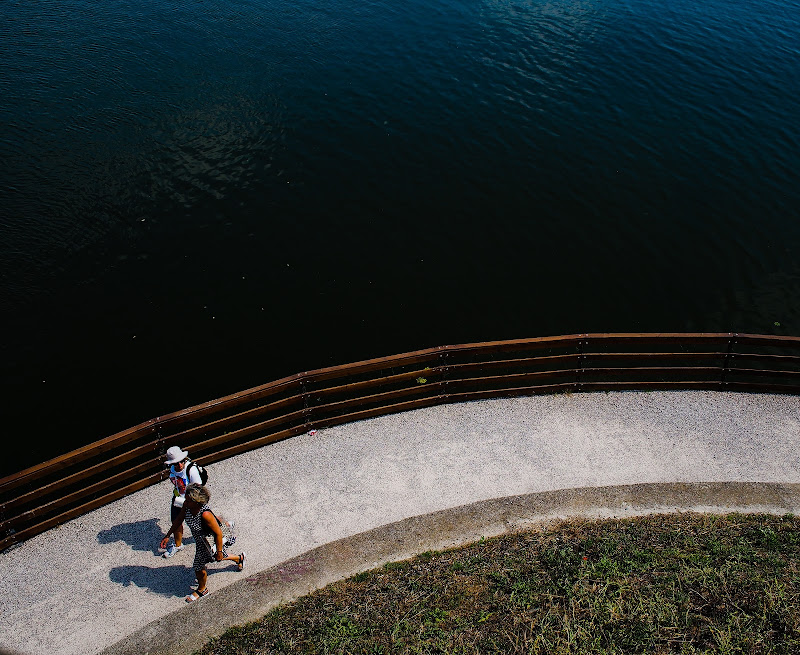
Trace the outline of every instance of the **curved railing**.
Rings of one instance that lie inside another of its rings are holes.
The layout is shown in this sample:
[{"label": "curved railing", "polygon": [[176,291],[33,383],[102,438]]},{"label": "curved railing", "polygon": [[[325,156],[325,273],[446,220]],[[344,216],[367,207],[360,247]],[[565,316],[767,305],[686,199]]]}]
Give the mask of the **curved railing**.
[{"label": "curved railing", "polygon": [[301,373],[152,420],[0,480],[0,550],[166,478],[163,462],[165,450],[175,444],[188,448],[197,462],[206,465],[314,429],[427,406],[485,398],[546,393],[630,389],[700,389],[782,393],[800,393],[800,338],[724,333],[673,334],[586,334],[445,346]]}]

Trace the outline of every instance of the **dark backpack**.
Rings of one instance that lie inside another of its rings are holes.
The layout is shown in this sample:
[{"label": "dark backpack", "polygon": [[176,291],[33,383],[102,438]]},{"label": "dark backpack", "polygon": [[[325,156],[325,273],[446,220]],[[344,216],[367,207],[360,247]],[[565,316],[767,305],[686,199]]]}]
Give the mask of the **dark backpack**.
[{"label": "dark backpack", "polygon": [[206,469],[192,461],[188,465],[186,470],[187,480],[189,479],[189,471],[191,467],[196,467],[201,479],[201,482],[204,486],[208,480],[208,473]]}]

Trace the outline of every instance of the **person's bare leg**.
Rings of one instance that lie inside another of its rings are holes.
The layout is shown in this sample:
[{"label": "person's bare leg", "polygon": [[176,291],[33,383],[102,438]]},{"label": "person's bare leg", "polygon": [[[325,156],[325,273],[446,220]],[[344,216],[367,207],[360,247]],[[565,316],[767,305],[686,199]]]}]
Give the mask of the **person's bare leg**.
[{"label": "person's bare leg", "polygon": [[181,523],[180,527],[174,531],[174,535],[175,545],[179,548],[182,544],[183,530],[183,523]]},{"label": "person's bare leg", "polygon": [[186,602],[193,602],[201,598],[207,591],[206,585],[208,576],[207,571],[204,569],[199,571],[195,571],[196,579],[197,577],[198,586],[197,590],[193,591],[185,598]]},{"label": "person's bare leg", "polygon": [[207,582],[208,575],[207,571],[204,569],[199,571],[195,571],[196,576],[198,583],[198,587],[197,591],[201,592],[205,590]]},{"label": "person's bare leg", "polygon": [[245,553],[244,552],[239,555],[230,555],[223,557],[220,561],[231,561],[236,562],[238,570],[242,570],[243,569]]}]

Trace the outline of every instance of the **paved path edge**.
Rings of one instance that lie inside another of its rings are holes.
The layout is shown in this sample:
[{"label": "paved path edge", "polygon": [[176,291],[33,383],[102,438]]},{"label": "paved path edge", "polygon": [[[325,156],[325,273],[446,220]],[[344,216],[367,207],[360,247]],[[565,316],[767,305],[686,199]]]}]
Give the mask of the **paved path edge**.
[{"label": "paved path edge", "polygon": [[554,520],[579,517],[592,518],[627,517],[656,513],[693,512],[724,513],[734,512],[783,514],[800,512],[800,483],[709,482],[705,483],[658,483],[566,489],[492,499],[406,519],[325,544],[260,572],[245,572],[246,578],[213,592],[193,605],[185,605],[136,631],[103,651],[100,655],[184,655],[200,648],[212,638],[235,626],[259,619],[271,609],[334,582],[393,561],[403,560],[428,550],[441,550],[471,543],[480,539],[546,525]]}]

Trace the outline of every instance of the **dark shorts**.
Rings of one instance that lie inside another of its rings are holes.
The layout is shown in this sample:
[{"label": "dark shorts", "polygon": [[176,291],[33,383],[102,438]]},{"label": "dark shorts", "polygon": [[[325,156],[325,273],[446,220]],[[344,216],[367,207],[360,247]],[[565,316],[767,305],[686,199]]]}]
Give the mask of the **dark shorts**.
[{"label": "dark shorts", "polygon": [[171,504],[171,522],[174,523],[176,519],[182,508],[181,507],[177,507],[175,504]]}]

